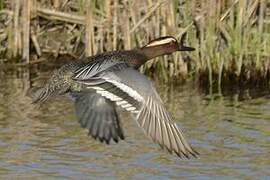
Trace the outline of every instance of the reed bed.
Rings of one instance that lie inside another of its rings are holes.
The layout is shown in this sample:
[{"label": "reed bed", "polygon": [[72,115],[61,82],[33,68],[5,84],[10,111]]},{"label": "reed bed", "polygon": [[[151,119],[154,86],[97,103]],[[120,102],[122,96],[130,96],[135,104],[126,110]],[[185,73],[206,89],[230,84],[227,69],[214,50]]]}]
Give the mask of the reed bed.
[{"label": "reed bed", "polygon": [[166,81],[173,79],[179,81],[194,77],[202,82],[206,82],[212,86],[216,85],[220,87],[228,82],[245,83],[253,83],[268,82],[270,65],[270,2],[266,0],[256,0],[252,1],[244,0],[149,0],[91,0],[48,0],[1,0],[0,5],[0,54],[9,58],[20,57],[20,63],[30,64],[40,62],[41,57],[49,54],[56,58],[60,56],[68,56],[75,60],[83,56],[87,56],[106,51],[121,49],[129,49],[146,44],[150,40],[162,36],[171,35],[179,38],[183,33],[187,32],[187,43],[196,48],[196,52],[188,53],[180,53],[156,59],[146,64],[141,70],[151,75],[154,69],[158,77]]}]

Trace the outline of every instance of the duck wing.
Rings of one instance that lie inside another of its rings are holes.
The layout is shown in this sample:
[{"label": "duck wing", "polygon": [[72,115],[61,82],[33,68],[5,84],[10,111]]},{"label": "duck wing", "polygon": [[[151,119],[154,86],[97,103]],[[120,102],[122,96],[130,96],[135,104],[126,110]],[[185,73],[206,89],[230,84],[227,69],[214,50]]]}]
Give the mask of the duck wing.
[{"label": "duck wing", "polygon": [[76,100],[74,101],[76,114],[81,127],[89,129],[89,134],[96,139],[98,139],[102,142],[105,141],[108,145],[112,139],[117,143],[120,139],[124,140],[124,135],[122,129],[115,107],[113,102],[103,97],[99,94],[92,92],[74,92],[70,95]]},{"label": "duck wing", "polygon": [[124,66],[126,67],[128,66],[127,62],[118,60],[113,57],[115,56],[111,56],[107,57],[108,55],[106,57],[100,58],[92,58],[95,60],[92,60],[79,68],[74,72],[74,78],[79,79],[88,79],[104,71],[109,69],[116,68]]},{"label": "duck wing", "polygon": [[72,62],[62,66],[62,67],[57,70],[53,71],[53,72],[49,80],[45,83],[43,87],[36,87],[28,89],[27,95],[31,97],[33,103],[41,103],[45,101],[52,96],[65,94],[71,91],[77,91],[77,87],[73,87],[71,77],[81,79],[88,79],[106,70],[110,69],[126,67],[129,65],[126,62],[118,60],[117,59],[114,54],[110,53],[106,53],[104,58],[102,54],[87,58],[90,60],[87,63],[79,61],[80,62]]},{"label": "duck wing", "polygon": [[173,152],[180,156],[188,157],[192,154],[195,158],[198,154],[187,142],[183,135],[182,131],[178,127],[171,117],[171,116],[165,108],[160,98],[151,82],[143,75],[134,69],[129,67],[111,71],[108,70],[97,77],[86,79],[73,79],[77,82],[83,85],[88,89],[94,89],[99,94],[107,99],[116,103],[116,105],[120,106],[135,115],[138,124],[153,141],[159,144],[162,148],[166,148],[169,152]]}]

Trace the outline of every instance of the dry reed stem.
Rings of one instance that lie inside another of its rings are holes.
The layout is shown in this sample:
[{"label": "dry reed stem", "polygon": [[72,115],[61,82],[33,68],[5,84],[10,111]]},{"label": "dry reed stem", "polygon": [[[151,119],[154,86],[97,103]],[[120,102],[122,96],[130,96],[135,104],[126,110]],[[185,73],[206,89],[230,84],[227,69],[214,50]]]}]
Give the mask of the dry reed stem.
[{"label": "dry reed stem", "polygon": [[35,31],[31,30],[31,39],[35,48],[36,52],[39,57],[42,55],[41,49],[37,39],[37,37],[34,32]]},{"label": "dry reed stem", "polygon": [[85,30],[85,52],[86,56],[88,56],[92,55],[93,51],[92,50],[92,40],[93,36],[92,38],[93,33],[92,20],[93,20],[92,15],[91,8],[91,4],[90,0],[86,0],[85,4],[86,10],[85,27],[86,25]]},{"label": "dry reed stem", "polygon": [[233,3],[222,16],[221,15],[220,21],[222,21],[228,16],[229,16],[230,13],[238,2],[239,2],[239,0],[235,0]]},{"label": "dry reed stem", "polygon": [[[79,50],[84,49],[87,56],[100,52],[118,49],[129,49],[147,44],[148,40],[165,35],[173,35],[179,37],[185,32],[188,32],[188,44],[196,47],[197,51],[192,53],[184,54],[175,53],[173,56],[165,57],[163,61],[154,60],[148,63],[144,66],[143,70],[150,73],[152,69],[156,69],[163,78],[169,80],[171,76],[176,77],[193,72],[205,74],[209,76],[209,81],[216,82],[221,85],[221,80],[228,72],[237,77],[252,77],[250,74],[252,68],[255,68],[254,72],[259,71],[267,74],[270,53],[270,25],[269,21],[270,15],[269,10],[270,2],[265,0],[256,0],[252,1],[240,0],[221,1],[205,0],[202,1],[194,0],[182,2],[177,0],[164,1],[158,0],[137,1],[137,0],[124,1],[104,0],[95,1],[85,0],[67,0],[63,1],[55,0],[51,1],[39,0],[37,3],[37,13],[34,13],[35,6],[31,7],[32,28],[36,33],[31,35],[31,41],[36,52],[40,56],[42,52],[49,52],[53,53],[57,56],[63,53],[71,54],[78,53],[77,56],[83,52]],[[13,13],[12,25],[4,31],[0,31],[0,39],[4,39],[7,35],[7,43],[12,55],[16,55],[21,53],[21,47],[20,10],[17,9],[24,6],[25,1],[14,0],[12,3],[12,15]],[[51,40],[50,35],[52,31],[56,33],[65,34],[63,42],[60,38]],[[0,16],[6,11],[11,11],[8,9],[0,10]],[[186,58],[194,60],[187,62],[181,61]],[[24,44],[30,43],[23,43],[23,50],[27,48]],[[18,6],[19,1],[22,5]]]},{"label": "dry reed stem", "polygon": [[23,10],[22,15],[23,15],[22,19],[23,27],[23,52],[22,56],[26,61],[26,63],[29,63],[30,49],[30,20],[31,4],[31,0],[24,0],[23,3]]},{"label": "dry reed stem", "polygon": [[[82,16],[71,14],[66,13],[53,10],[45,8],[37,7],[37,15],[38,15],[49,20],[57,20],[66,22],[71,23],[79,24],[84,25],[85,23],[85,16]],[[87,2],[89,0],[85,1]]]},{"label": "dry reed stem", "polygon": [[164,1],[156,3],[156,5],[143,17],[140,21],[136,23],[132,29],[131,29],[129,33],[131,34],[132,33],[142,24],[143,24],[143,22],[151,16],[160,6],[166,2],[167,1]]},{"label": "dry reed stem", "polygon": [[118,25],[117,20],[117,13],[118,15],[117,11],[118,7],[117,8],[118,4],[118,1],[113,1],[113,50],[116,50],[117,46],[117,35],[118,37],[117,33],[117,29]]},{"label": "dry reed stem", "polygon": [[266,6],[266,0],[260,0],[260,6],[261,6],[259,14],[259,22],[258,29],[260,34],[264,33],[263,32],[264,24],[264,18]]},{"label": "dry reed stem", "polygon": [[20,51],[20,46],[21,48],[20,41],[20,35],[19,20],[20,2],[22,1],[18,0],[14,0],[13,3],[14,12],[13,15],[14,13],[13,19],[14,17],[12,30],[13,32],[13,42],[10,48],[11,48],[13,53],[12,55],[15,57],[19,55]]}]

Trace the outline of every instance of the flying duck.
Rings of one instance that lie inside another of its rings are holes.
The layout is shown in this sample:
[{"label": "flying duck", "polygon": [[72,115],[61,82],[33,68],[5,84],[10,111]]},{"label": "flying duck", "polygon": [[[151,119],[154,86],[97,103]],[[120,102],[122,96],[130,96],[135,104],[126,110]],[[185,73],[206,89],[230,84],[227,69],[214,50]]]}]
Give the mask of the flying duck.
[{"label": "flying duck", "polygon": [[186,140],[182,132],[172,118],[169,112],[165,109],[164,105],[153,84],[147,77],[139,72],[138,68],[150,59],[160,56],[178,51],[193,51],[195,48],[183,46],[184,37],[183,35],[179,43],[173,36],[166,36],[154,40],[142,47],[129,50],[120,50],[107,52],[89,57],[80,59],[64,65],[54,72],[50,78],[43,87],[36,89],[32,94],[33,103],[40,103],[44,102],[50,97],[57,95],[68,94],[74,99],[75,111],[79,122],[82,127],[88,129],[89,133],[92,137],[108,144],[112,141],[117,142],[124,139],[124,135],[116,108],[117,106],[122,108],[131,113],[146,135],[163,148],[167,149],[170,153],[174,153],[181,157],[188,157],[192,156],[197,157],[198,153],[192,148]]}]

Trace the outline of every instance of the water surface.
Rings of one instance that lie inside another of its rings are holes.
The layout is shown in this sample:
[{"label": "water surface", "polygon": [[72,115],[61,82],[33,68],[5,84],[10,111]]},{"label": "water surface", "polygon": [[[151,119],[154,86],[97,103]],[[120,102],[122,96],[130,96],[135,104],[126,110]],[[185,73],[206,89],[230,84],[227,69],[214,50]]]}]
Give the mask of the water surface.
[{"label": "water surface", "polygon": [[180,159],[163,151],[146,137],[127,113],[121,113],[121,119],[123,123],[126,140],[118,144],[106,145],[100,143],[87,136],[87,131],[80,128],[75,116],[72,102],[63,96],[51,100],[39,107],[31,105],[29,98],[25,96],[27,88],[32,84],[38,84],[40,77],[46,77],[47,75],[36,70],[30,70],[26,68],[17,68],[13,71],[3,67],[0,71],[0,179],[7,179],[145,179],[270,179],[270,103],[267,90],[254,90],[234,91],[222,94],[211,94],[203,93],[191,85],[179,86],[156,84],[158,90],[168,109],[184,132],[191,143],[201,155],[199,159]]}]

